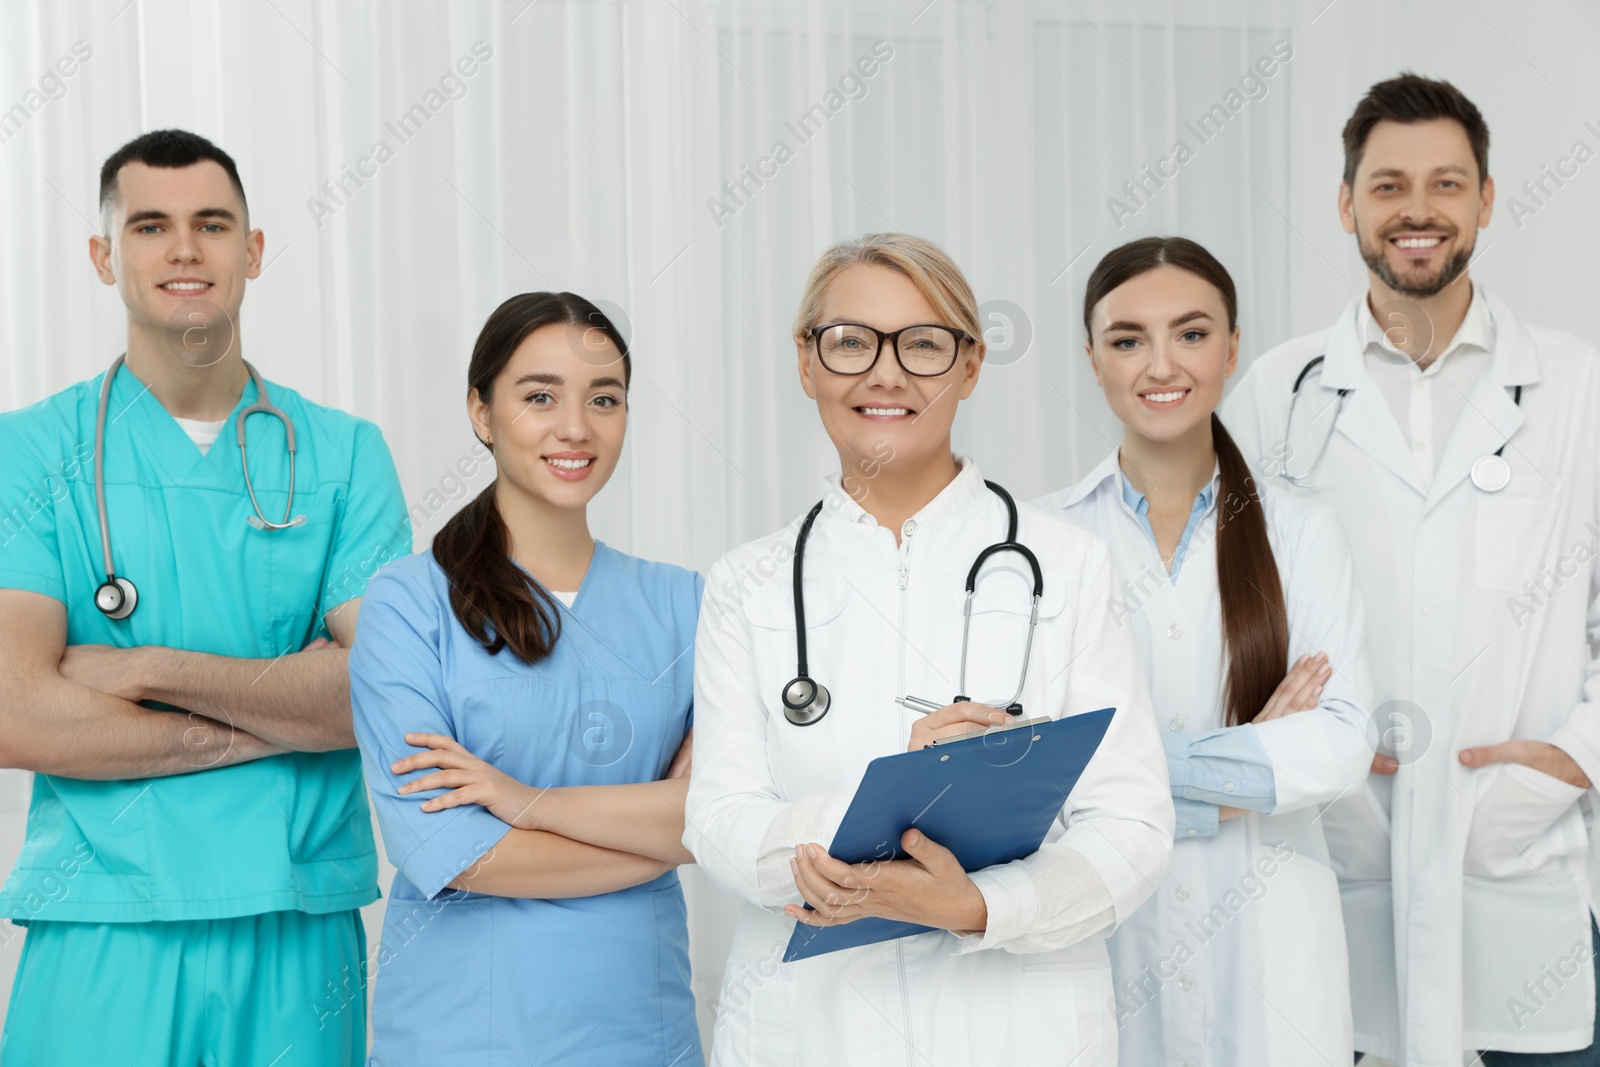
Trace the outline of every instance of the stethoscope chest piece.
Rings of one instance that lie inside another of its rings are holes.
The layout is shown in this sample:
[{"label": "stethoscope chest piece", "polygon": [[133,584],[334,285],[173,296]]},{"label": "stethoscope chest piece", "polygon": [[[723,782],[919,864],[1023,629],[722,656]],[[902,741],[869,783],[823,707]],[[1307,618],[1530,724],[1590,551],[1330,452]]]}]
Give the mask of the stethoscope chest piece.
[{"label": "stethoscope chest piece", "polygon": [[[265,384],[254,367],[246,361],[244,365],[257,390],[257,402],[240,410],[235,420],[237,442],[244,480],[254,514],[247,517],[250,524],[260,530],[282,530],[305,524],[305,515],[293,516],[296,440],[293,423],[286,414],[272,404]],[[118,357],[103,378],[98,401],[93,458],[93,478],[105,579],[95,590],[94,597],[96,608],[109,619],[122,620],[131,615],[138,604],[138,592],[130,580],[115,573],[112,553],[105,483],[105,444],[108,405],[115,375],[125,362],[125,354]],[[262,511],[251,482],[245,430],[247,415],[263,412],[279,419],[284,427],[289,468],[288,498],[283,519],[278,522],[269,521]]]},{"label": "stethoscope chest piece", "polygon": [[109,579],[97,588],[95,594],[96,607],[111,620],[121,620],[130,616],[137,606],[138,600],[137,590],[131,581],[126,578],[118,576]]},{"label": "stethoscope chest piece", "polygon": [[1511,473],[1509,463],[1499,453],[1479,457],[1472,465],[1470,472],[1471,480],[1477,488],[1486,492],[1500,492],[1510,483]]},{"label": "stethoscope chest piece", "polygon": [[[805,549],[810,532],[824,505],[820,500],[806,516],[798,532],[794,549],[792,586],[796,639],[797,673],[782,689],[781,700],[787,722],[797,726],[809,726],[821,720],[829,711],[831,699],[828,689],[810,677],[808,670],[807,641],[803,591]],[[1006,508],[1008,521],[1005,541],[988,546],[979,553],[967,575],[963,615],[959,687],[966,692],[966,666],[972,607],[979,572],[986,560],[997,553],[1010,552],[1022,555],[1029,565],[1033,581],[1030,619],[1017,690],[1007,701],[991,705],[1017,717],[1022,714],[1021,696],[1026,682],[1029,656],[1043,590],[1042,570],[1035,554],[1017,540],[1018,514],[1013,498],[995,482],[985,482],[986,486],[1002,500]],[[899,699],[902,705],[923,713],[936,710],[941,706],[908,696]],[[969,700],[964,696],[956,696],[955,702]]]},{"label": "stethoscope chest piece", "polygon": [[832,699],[826,687],[808,677],[802,676],[794,679],[784,687],[782,698],[785,718],[791,723],[798,726],[808,726],[817,722],[827,714]]}]

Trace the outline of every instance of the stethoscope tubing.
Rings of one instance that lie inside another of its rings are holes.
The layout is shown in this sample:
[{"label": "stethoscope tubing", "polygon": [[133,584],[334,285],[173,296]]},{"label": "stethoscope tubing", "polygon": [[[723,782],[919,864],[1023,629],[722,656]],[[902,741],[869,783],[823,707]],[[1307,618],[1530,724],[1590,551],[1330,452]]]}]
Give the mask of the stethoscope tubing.
[{"label": "stethoscope tubing", "polygon": [[[1481,456],[1473,464],[1469,474],[1475,486],[1486,492],[1497,492],[1509,485],[1510,469],[1502,454],[1507,444],[1503,443],[1491,456],[1500,463],[1489,464],[1490,456]],[[1295,487],[1306,488],[1314,485],[1314,477],[1328,450],[1350,388],[1344,387],[1337,390],[1337,400],[1332,422],[1315,457],[1304,474],[1291,474],[1286,462],[1281,472],[1283,478]],[[1287,447],[1292,435],[1294,413],[1301,395],[1301,389],[1311,372],[1325,362],[1325,354],[1320,354],[1305,365],[1296,377],[1291,389],[1291,403],[1286,416],[1284,442]],[[1519,409],[1523,388],[1520,383],[1514,386],[1513,401]],[[1492,476],[1487,473],[1491,468],[1496,472]]]},{"label": "stethoscope tubing", "polygon": [[[244,365],[257,391],[257,401],[241,410],[235,418],[236,436],[244,479],[254,513],[251,523],[265,530],[283,530],[299,524],[299,520],[292,518],[295,486],[296,434],[292,420],[271,401],[266,385],[254,366],[245,360]],[[289,465],[288,499],[283,520],[277,523],[267,519],[256,497],[251,479],[246,448],[246,421],[248,416],[256,413],[267,414],[279,419],[285,428]],[[114,567],[105,484],[105,441],[109,400],[114,379],[127,360],[125,353],[118,356],[104,377],[98,398],[93,459],[94,471],[94,488],[106,585],[126,585],[126,590],[133,590],[131,580],[117,577]],[[111,616],[115,618],[127,617],[123,614]]]},{"label": "stethoscope tubing", "polygon": [[[985,485],[1001,498],[1007,509],[1008,520],[1006,540],[985,547],[977,556],[967,574],[964,599],[959,687],[965,693],[972,604],[980,569],[990,557],[1003,552],[1019,553],[1028,564],[1033,580],[1029,624],[1025,641],[1024,654],[1016,691],[1009,700],[991,706],[1007,710],[1020,709],[1018,703],[1025,686],[1043,590],[1042,567],[1033,551],[1017,540],[1018,513],[1014,498],[996,482],[986,480]],[[825,504],[820,500],[807,514],[796,537],[792,582],[796,636],[797,675],[781,690],[786,719],[796,726],[810,726],[825,716],[831,699],[826,688],[809,677],[803,588],[805,549],[813,526]],[[902,706],[923,715],[941,706],[917,697],[896,698]],[[971,699],[958,694],[956,702]]]}]

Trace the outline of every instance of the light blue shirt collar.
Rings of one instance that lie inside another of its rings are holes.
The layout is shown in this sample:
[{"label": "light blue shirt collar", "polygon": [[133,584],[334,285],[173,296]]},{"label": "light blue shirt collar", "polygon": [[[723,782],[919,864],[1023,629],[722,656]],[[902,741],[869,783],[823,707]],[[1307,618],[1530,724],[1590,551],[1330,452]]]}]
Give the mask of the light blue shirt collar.
[{"label": "light blue shirt collar", "polygon": [[[1188,545],[1194,532],[1214,501],[1217,479],[1215,475],[1197,495],[1173,558],[1170,573],[1171,580],[1176,581],[1187,554]],[[1146,496],[1138,491],[1119,468],[1118,472],[1123,502],[1137,519],[1154,544],[1156,539],[1148,517],[1149,504]]]}]

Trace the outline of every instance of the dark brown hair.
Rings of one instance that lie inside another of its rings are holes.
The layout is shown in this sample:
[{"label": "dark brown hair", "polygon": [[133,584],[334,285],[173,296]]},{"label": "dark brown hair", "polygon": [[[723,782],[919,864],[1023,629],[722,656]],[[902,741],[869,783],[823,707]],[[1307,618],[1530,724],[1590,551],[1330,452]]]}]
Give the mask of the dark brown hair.
[{"label": "dark brown hair", "polygon": [[102,214],[107,213],[117,194],[120,170],[132,163],[138,162],[154,168],[183,168],[205,161],[214,161],[223,168],[248,214],[248,205],[235,162],[229,154],[202,136],[178,129],[163,129],[146,133],[125,144],[104,161],[100,174],[99,203]]},{"label": "dark brown hair", "polygon": [[1429,79],[1406,71],[1395,78],[1374,84],[1358,104],[1342,130],[1345,159],[1343,182],[1353,185],[1369,134],[1380,120],[1412,125],[1446,118],[1459,123],[1465,131],[1477,165],[1479,183],[1488,177],[1489,131],[1481,113],[1470,100],[1448,81]]},{"label": "dark brown hair", "polygon": [[[1269,539],[1264,514],[1247,464],[1217,415],[1211,414],[1211,427],[1220,475],[1220,499],[1217,503],[1217,561],[1226,663],[1224,701],[1228,726],[1251,722],[1266,704],[1287,672],[1289,652],[1288,629],[1281,581]],[[1084,324],[1092,342],[1091,312],[1109,293],[1133,278],[1166,264],[1196,275],[1217,289],[1226,309],[1230,335],[1237,321],[1237,296],[1234,283],[1223,265],[1201,245],[1180,237],[1152,237],[1131,242],[1111,251],[1101,260],[1088,280],[1083,306]]]},{"label": "dark brown hair", "polygon": [[[463,627],[493,656],[504,649],[530,665],[549,656],[560,633],[560,616],[549,591],[528,575],[510,556],[509,535],[495,500],[495,481],[444,524],[432,543],[434,558],[449,580],[451,608]],[[563,324],[600,330],[621,352],[624,386],[631,380],[631,360],[626,339],[612,320],[587,299],[569,292],[540,292],[517,295],[503,302],[488,318],[475,344],[468,370],[468,384],[486,404],[492,400],[494,383],[522,342],[534,331],[546,325]]]}]

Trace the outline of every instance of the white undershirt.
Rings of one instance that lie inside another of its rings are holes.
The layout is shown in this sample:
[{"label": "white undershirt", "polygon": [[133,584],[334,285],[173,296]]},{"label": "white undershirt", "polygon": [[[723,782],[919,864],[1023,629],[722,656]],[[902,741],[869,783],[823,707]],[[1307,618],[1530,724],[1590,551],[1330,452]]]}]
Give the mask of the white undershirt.
[{"label": "white undershirt", "polygon": [[204,421],[179,418],[174,416],[174,420],[184,431],[204,456],[219,437],[221,430],[227,420]]},{"label": "white undershirt", "polygon": [[566,607],[571,608],[577,595],[577,591],[560,591],[550,590],[551,595],[555,597],[563,603]]},{"label": "white undershirt", "polygon": [[1392,344],[1373,315],[1366,299],[1361,302],[1358,325],[1365,343],[1365,362],[1411,448],[1412,454],[1425,485],[1432,481],[1437,462],[1468,403],[1467,397],[1493,360],[1494,324],[1482,294],[1475,289],[1466,315],[1447,348],[1425,369],[1418,369],[1413,359]]}]

